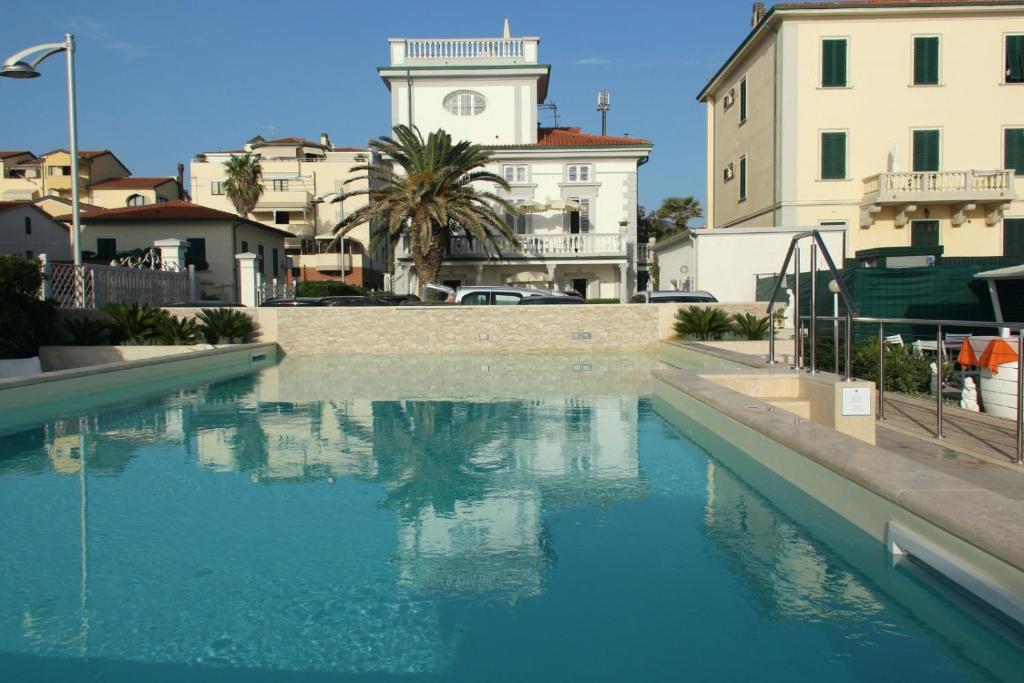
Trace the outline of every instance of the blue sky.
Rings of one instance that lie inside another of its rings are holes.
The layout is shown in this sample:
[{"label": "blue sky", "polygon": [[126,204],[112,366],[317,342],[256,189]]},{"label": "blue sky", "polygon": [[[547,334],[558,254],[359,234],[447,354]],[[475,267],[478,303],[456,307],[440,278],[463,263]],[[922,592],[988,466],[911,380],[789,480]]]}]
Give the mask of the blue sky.
[{"label": "blue sky", "polygon": [[[655,207],[664,196],[692,194],[704,200],[705,115],[695,93],[748,32],[751,0],[726,0],[710,3],[669,1],[613,2],[607,0],[498,3],[458,3],[393,0],[383,3],[242,0],[151,2],[8,2],[0,28],[0,59],[32,44],[59,41],[67,30],[78,39],[79,135],[82,149],[111,148],[136,175],[173,175],[177,164],[204,150],[233,149],[255,134],[314,138],[326,130],[336,145],[359,145],[388,131],[388,95],[375,70],[387,62],[387,37],[497,36],[507,15],[514,35],[539,35],[541,61],[553,65],[549,99],[558,105],[560,123],[600,132],[595,93],[604,87],[613,93],[608,132],[652,139],[656,149],[640,176],[640,203]],[[55,56],[42,65],[43,78],[28,80],[0,79],[0,149],[30,149],[38,154],[67,144],[64,64]]]}]

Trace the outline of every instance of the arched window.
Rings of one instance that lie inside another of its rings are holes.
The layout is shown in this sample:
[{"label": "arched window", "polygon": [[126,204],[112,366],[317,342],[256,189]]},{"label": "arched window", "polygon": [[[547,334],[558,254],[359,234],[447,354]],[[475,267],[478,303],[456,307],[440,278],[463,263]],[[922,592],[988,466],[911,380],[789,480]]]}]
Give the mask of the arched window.
[{"label": "arched window", "polygon": [[133,194],[128,197],[126,202],[127,206],[141,206],[146,204],[146,198],[139,194]]},{"label": "arched window", "polygon": [[460,90],[451,93],[446,96],[443,103],[446,110],[450,113],[457,116],[475,116],[480,114],[486,109],[486,99],[479,93],[474,91],[464,90]]}]

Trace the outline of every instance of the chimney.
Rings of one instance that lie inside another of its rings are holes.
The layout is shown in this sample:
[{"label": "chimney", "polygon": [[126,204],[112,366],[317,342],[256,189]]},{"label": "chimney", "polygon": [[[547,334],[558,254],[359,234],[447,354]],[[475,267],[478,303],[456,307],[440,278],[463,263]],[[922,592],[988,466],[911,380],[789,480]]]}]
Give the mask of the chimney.
[{"label": "chimney", "polygon": [[183,187],[184,175],[184,163],[177,163],[177,175],[179,200],[184,200],[184,191]]},{"label": "chimney", "polygon": [[751,27],[756,28],[766,14],[766,11],[764,2],[755,2],[753,6],[751,22]]},{"label": "chimney", "polygon": [[331,146],[328,134],[325,132],[320,133],[320,144],[327,148],[331,148]]}]

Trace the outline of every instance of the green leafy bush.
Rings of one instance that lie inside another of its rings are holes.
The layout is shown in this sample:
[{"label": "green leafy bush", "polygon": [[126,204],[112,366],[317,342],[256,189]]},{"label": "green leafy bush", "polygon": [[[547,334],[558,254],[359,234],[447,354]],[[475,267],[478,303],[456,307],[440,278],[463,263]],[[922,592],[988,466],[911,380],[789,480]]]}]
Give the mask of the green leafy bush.
[{"label": "green leafy bush", "polygon": [[51,302],[38,300],[38,292],[43,280],[37,262],[17,256],[0,255],[0,358],[22,358],[37,355],[39,346],[49,341],[53,334],[57,307]]},{"label": "green leafy bush", "polygon": [[720,340],[733,329],[729,316],[723,309],[716,307],[703,307],[691,306],[677,310],[674,328],[679,337],[701,341]]},{"label": "green leafy bush", "polygon": [[65,334],[72,345],[85,346],[92,346],[107,345],[111,343],[113,330],[107,321],[86,317],[64,319],[63,325]]},{"label": "green leafy bush", "polygon": [[151,306],[147,303],[133,303],[111,304],[103,308],[112,320],[113,332],[112,336],[115,343],[131,345],[152,344],[158,342],[163,328],[170,316],[165,310]]},{"label": "green leafy bush", "polygon": [[587,299],[586,302],[588,304],[617,304],[621,301],[617,298],[596,298],[594,299]]},{"label": "green leafy bush", "polygon": [[735,333],[744,340],[762,340],[767,338],[769,333],[771,324],[767,316],[759,317],[749,313],[735,314],[733,317],[733,325]]},{"label": "green leafy bush", "polygon": [[296,290],[296,297],[352,296],[361,296],[365,294],[365,290],[360,286],[338,281],[303,281],[298,283]]},{"label": "green leafy bush", "polygon": [[229,343],[247,343],[253,341],[257,332],[257,325],[250,315],[232,308],[218,308],[214,309],[203,309],[197,316],[200,320],[203,334],[207,342],[212,344]]},{"label": "green leafy bush", "polygon": [[170,316],[160,325],[158,336],[158,343],[172,345],[189,345],[204,342],[205,338],[202,326],[194,317],[181,318]]},{"label": "green leafy bush", "polygon": [[[884,354],[885,390],[907,394],[924,394],[930,391],[930,366],[935,360],[935,354],[924,353],[910,345],[886,344]],[[854,345],[851,353],[853,366],[852,373],[855,378],[878,383],[879,345],[877,338],[872,338],[865,343]],[[817,337],[816,350],[816,366],[818,370],[833,372],[835,360],[834,338],[830,335]],[[946,359],[943,368],[944,378],[952,377],[955,371],[954,364]],[[839,371],[844,372],[845,347],[841,339],[839,350]],[[805,342],[802,352],[805,365],[809,365],[809,343]]]}]

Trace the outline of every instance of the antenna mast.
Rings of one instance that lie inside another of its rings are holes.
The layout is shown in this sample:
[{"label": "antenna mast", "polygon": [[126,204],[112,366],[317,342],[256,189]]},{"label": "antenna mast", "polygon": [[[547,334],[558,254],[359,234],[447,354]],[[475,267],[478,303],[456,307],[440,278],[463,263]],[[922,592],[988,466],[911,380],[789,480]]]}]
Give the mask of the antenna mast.
[{"label": "antenna mast", "polygon": [[607,115],[610,108],[610,93],[603,89],[598,92],[598,102],[597,111],[601,112],[601,132],[602,136],[607,135]]}]

